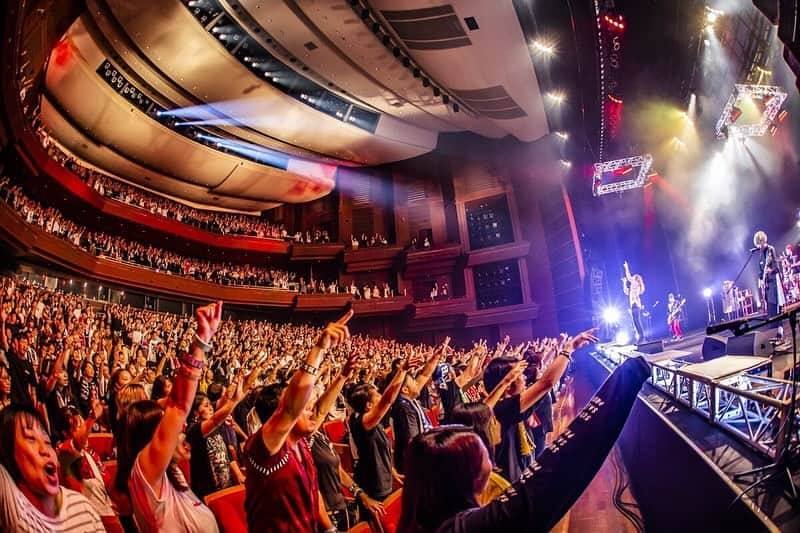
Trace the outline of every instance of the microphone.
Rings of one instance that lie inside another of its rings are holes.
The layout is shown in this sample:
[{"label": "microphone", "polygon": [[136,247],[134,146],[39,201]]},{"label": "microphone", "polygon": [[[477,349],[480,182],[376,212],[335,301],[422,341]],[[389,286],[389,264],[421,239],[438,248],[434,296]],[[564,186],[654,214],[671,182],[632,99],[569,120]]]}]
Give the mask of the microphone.
[{"label": "microphone", "polygon": [[754,247],[749,250],[749,251],[751,254],[757,251],[759,251],[760,248],[758,247]]}]

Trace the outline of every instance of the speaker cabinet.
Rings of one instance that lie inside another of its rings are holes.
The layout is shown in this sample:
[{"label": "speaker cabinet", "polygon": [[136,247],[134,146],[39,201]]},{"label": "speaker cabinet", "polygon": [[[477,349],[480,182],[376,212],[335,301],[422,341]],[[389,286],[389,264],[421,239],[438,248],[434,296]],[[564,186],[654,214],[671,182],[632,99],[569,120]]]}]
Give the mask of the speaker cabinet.
[{"label": "speaker cabinet", "polygon": [[761,331],[754,331],[747,334],[736,337],[732,337],[728,339],[726,353],[728,355],[749,355],[765,357],[770,355],[772,348],[769,341],[778,333],[775,329]]},{"label": "speaker cabinet", "polygon": [[664,351],[662,339],[657,341],[648,342],[637,345],[637,351],[647,354],[654,354],[659,353]]},{"label": "speaker cabinet", "polygon": [[726,354],[726,348],[727,340],[725,337],[718,335],[709,335],[704,339],[702,349],[702,357],[705,362],[722,356]]}]

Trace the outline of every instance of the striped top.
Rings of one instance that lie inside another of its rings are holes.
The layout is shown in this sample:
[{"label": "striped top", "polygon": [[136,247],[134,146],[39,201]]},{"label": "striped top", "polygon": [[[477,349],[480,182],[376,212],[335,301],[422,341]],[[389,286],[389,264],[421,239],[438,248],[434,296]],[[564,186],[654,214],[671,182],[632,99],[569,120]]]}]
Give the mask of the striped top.
[{"label": "striped top", "polygon": [[101,519],[86,497],[79,493],[61,486],[61,505],[57,517],[49,517],[39,511],[19,489],[4,466],[0,465],[0,531],[7,531],[44,533],[48,532],[63,533],[106,532]]}]

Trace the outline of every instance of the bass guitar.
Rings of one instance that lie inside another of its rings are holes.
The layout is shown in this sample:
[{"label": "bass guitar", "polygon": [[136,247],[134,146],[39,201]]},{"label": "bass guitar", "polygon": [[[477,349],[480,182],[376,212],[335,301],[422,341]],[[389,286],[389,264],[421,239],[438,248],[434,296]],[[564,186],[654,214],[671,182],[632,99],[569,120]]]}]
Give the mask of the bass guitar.
[{"label": "bass guitar", "polygon": [[678,316],[682,310],[686,302],[685,298],[673,306],[672,310],[668,313],[667,324],[671,324]]}]

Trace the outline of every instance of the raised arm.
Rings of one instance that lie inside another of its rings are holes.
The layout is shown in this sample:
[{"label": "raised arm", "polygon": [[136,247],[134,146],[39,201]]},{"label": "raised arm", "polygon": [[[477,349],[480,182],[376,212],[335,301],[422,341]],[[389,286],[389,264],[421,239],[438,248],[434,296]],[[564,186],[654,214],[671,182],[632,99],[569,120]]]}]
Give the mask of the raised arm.
[{"label": "raised arm", "polygon": [[432,357],[427,358],[426,362],[422,369],[418,374],[415,379],[417,389],[422,389],[430,380],[441,358],[448,349],[451,338],[447,336],[439,348],[432,353]]},{"label": "raised arm", "polygon": [[313,389],[320,362],[323,356],[331,346],[345,341],[350,335],[346,324],[353,315],[351,310],[335,322],[329,323],[309,352],[305,360],[294,373],[287,387],[275,412],[262,426],[261,435],[266,448],[272,454],[279,450],[300,415],[308,403]]},{"label": "raised arm", "polygon": [[345,363],[340,372],[336,375],[327,388],[317,401],[314,410],[314,416],[315,426],[317,427],[323,422],[333,406],[346,381],[357,368],[358,354],[354,351]]},{"label": "raised arm", "polygon": [[222,401],[215,408],[214,413],[211,418],[200,423],[201,436],[205,437],[210,434],[224,422],[246,395],[247,389],[242,375],[240,374],[228,388],[223,396]]},{"label": "raised arm", "polygon": [[184,424],[191,410],[202,370],[206,363],[205,350],[210,349],[210,342],[220,323],[222,308],[222,301],[196,309],[196,315],[198,326],[196,336],[188,354],[181,359],[181,365],[176,374],[171,392],[166,402],[164,413],[150,442],[145,446],[140,455],[139,465],[146,481],[159,493],[164,473],[171,460]]},{"label": "raised arm", "polygon": [[523,360],[515,364],[513,368],[506,374],[490,393],[483,403],[485,403],[490,409],[494,410],[494,408],[497,403],[503,396],[508,387],[522,374],[529,364]]},{"label": "raised arm", "polygon": [[397,398],[404,382],[407,372],[408,361],[407,360],[402,363],[397,372],[382,394],[380,400],[374,404],[372,408],[363,415],[362,422],[365,429],[369,431],[376,427],[385,416]]},{"label": "raised arm", "polygon": [[539,379],[521,393],[520,402],[520,410],[524,411],[531,407],[537,402],[555,386],[561,378],[568,366],[573,352],[579,348],[587,344],[598,340],[594,335],[598,329],[591,329],[581,333],[572,339],[563,349],[559,351],[555,358],[552,362],[542,374]]},{"label": "raised arm", "polygon": [[48,394],[52,392],[55,387],[57,380],[57,376],[59,372],[63,369],[64,362],[67,356],[68,352],[67,346],[64,346],[55,361],[54,365],[46,382],[45,383],[45,392]]}]

